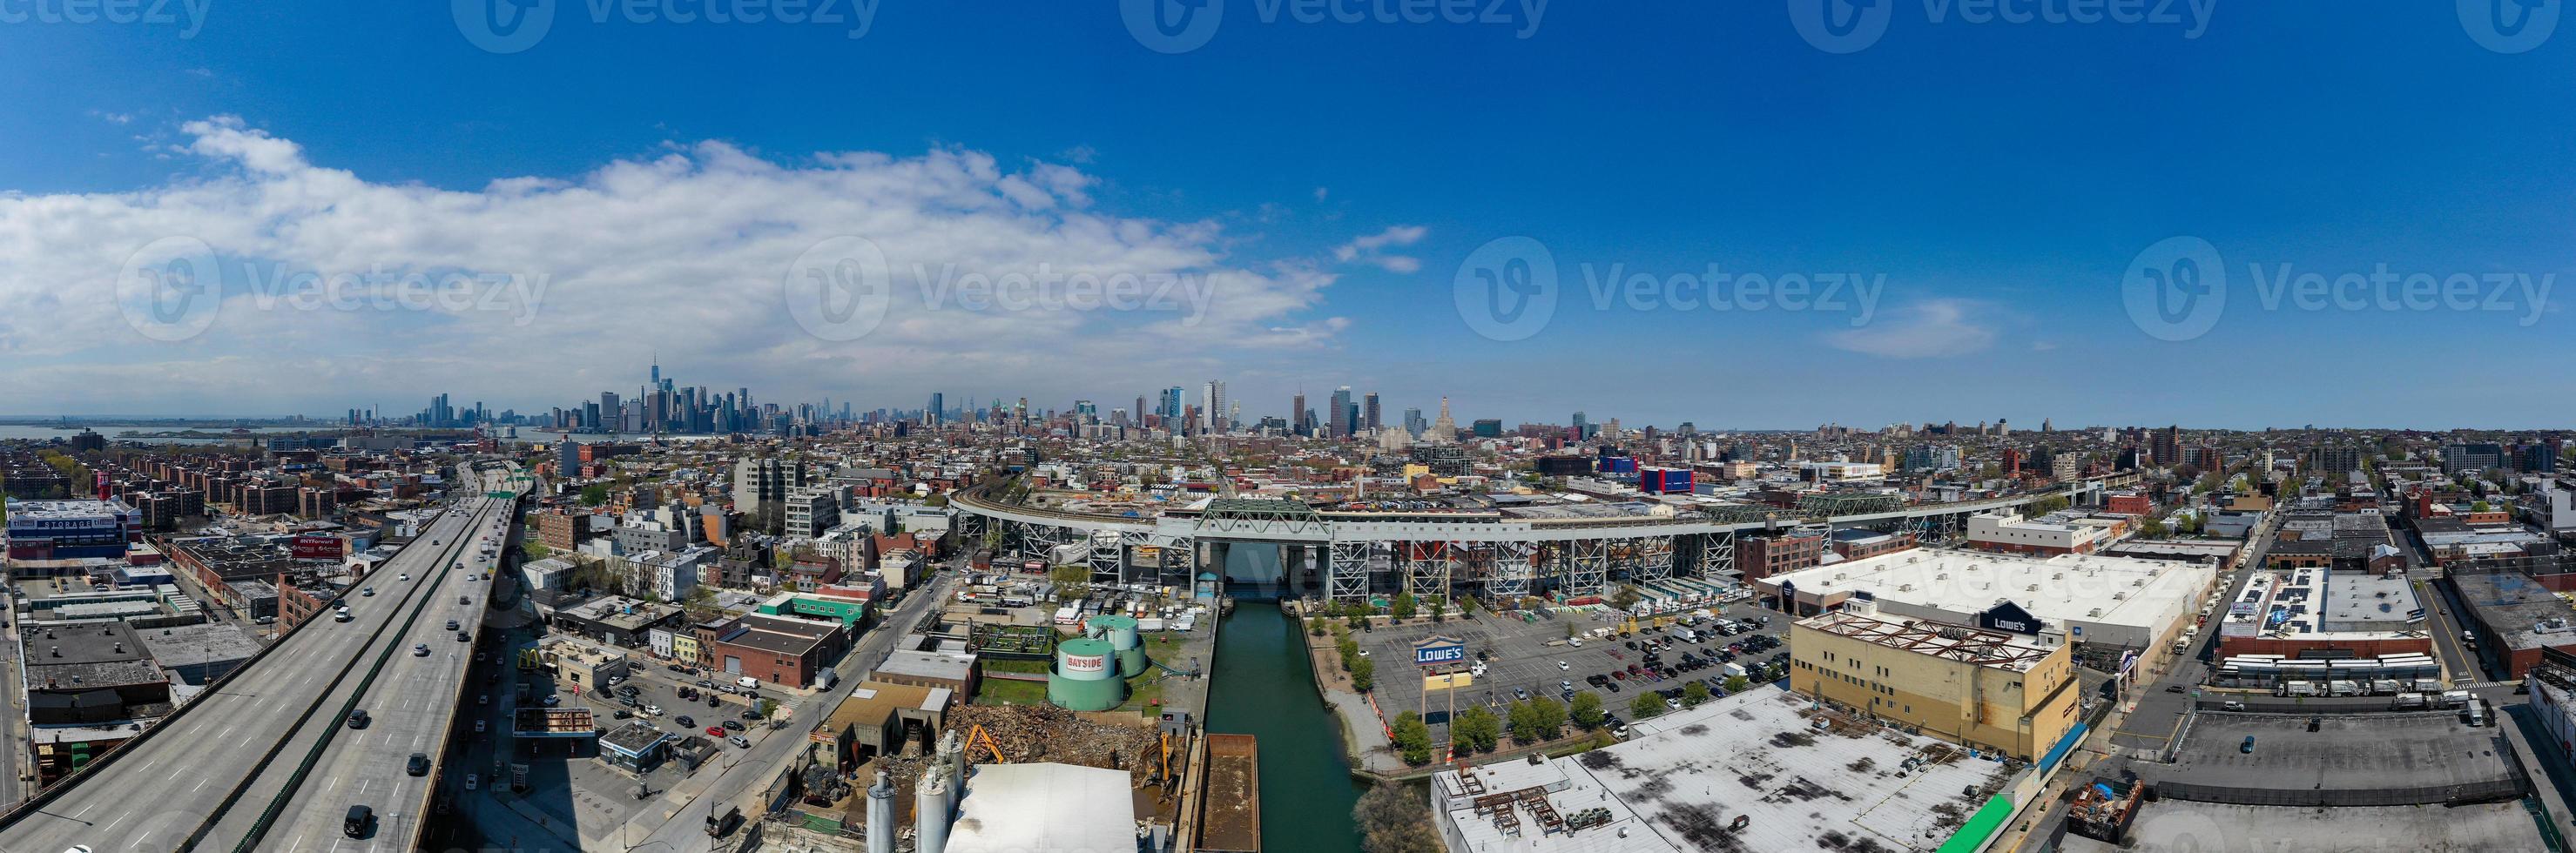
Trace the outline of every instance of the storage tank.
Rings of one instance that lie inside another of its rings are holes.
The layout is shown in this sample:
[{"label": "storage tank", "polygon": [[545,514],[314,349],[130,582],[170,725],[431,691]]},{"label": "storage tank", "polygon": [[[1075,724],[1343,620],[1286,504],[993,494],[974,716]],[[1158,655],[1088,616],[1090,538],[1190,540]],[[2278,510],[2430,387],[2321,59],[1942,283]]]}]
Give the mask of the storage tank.
[{"label": "storage tank", "polygon": [[1125,615],[1103,615],[1093,617],[1088,624],[1088,632],[1091,636],[1107,641],[1113,650],[1118,666],[1117,674],[1121,677],[1132,677],[1144,672],[1146,662],[1139,635],[1139,621],[1133,617]]},{"label": "storage tank", "polygon": [[1085,638],[1062,642],[1057,648],[1056,659],[1047,679],[1048,697],[1051,704],[1077,711],[1102,711],[1118,707],[1126,698],[1125,683],[1118,675],[1115,649],[1107,640]]},{"label": "storage tank", "polygon": [[868,853],[894,853],[896,832],[894,799],[895,791],[887,772],[881,770],[876,773],[874,782],[867,791],[865,835]]},{"label": "storage tank", "polygon": [[949,827],[950,810],[949,788],[946,779],[948,769],[935,764],[925,770],[916,787],[916,853],[943,853]]}]

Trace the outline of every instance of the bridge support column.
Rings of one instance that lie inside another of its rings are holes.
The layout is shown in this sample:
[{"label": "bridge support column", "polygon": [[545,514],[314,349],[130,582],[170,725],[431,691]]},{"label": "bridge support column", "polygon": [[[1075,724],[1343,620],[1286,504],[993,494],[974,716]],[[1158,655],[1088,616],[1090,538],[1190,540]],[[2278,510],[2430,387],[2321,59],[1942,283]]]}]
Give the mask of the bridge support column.
[{"label": "bridge support column", "polygon": [[1398,543],[1405,576],[1404,590],[1412,595],[1418,602],[1431,599],[1447,600],[1451,576],[1451,543],[1443,541]]},{"label": "bridge support column", "polygon": [[1652,536],[1633,540],[1635,549],[1632,577],[1640,581],[1664,580],[1673,576],[1675,552],[1674,538],[1669,536]]},{"label": "bridge support column", "polygon": [[1492,605],[1500,605],[1504,599],[1525,596],[1531,593],[1531,582],[1536,573],[1536,563],[1542,551],[1536,542],[1495,542],[1491,547],[1489,572],[1483,576],[1483,591]]},{"label": "bridge support column", "polygon": [[1562,593],[1568,596],[1581,596],[1598,595],[1604,592],[1607,585],[1609,562],[1609,541],[1602,539],[1578,539],[1566,541],[1564,553],[1565,559]]},{"label": "bridge support column", "polygon": [[1366,541],[1333,541],[1328,546],[1325,595],[1328,600],[1337,603],[1348,601],[1365,601],[1369,588],[1368,575],[1371,558],[1371,543]]}]

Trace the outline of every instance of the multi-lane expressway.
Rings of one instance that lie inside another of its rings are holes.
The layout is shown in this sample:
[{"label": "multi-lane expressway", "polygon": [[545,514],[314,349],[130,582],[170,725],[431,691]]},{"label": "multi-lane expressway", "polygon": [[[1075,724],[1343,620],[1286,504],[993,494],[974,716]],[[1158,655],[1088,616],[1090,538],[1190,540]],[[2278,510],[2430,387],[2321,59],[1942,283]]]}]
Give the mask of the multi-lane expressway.
[{"label": "multi-lane expressway", "polygon": [[[320,851],[363,844],[366,851],[411,849],[419,837],[434,783],[444,776],[460,776],[471,768],[449,768],[443,759],[487,601],[490,574],[499,568],[513,516],[505,509],[485,518],[469,536],[469,548],[428,596],[425,609],[407,631],[361,661],[362,668],[382,659],[383,666],[354,705],[372,718],[365,729],[339,728],[307,770],[299,765],[303,755],[291,755],[262,769],[254,788],[263,798],[249,799],[221,816],[199,847],[208,850]],[[344,820],[353,805],[366,805],[375,815],[350,846]],[[410,757],[418,753],[427,763],[420,775],[412,775]]]},{"label": "multi-lane expressway", "polygon": [[[319,615],[151,731],[0,819],[0,851],[59,851],[81,846],[103,853],[232,848],[236,814],[258,815],[285,793],[293,771],[324,738],[360,734],[357,750],[337,749],[342,756],[381,754],[397,739],[421,739],[421,750],[437,755],[454,701],[428,701],[429,681],[461,679],[467,657],[440,655],[462,650],[449,631],[428,658],[411,658],[410,648],[462,611],[459,594],[480,600],[482,584],[460,580],[468,571],[454,567],[480,555],[482,534],[508,523],[508,501],[477,496],[462,500],[346,596],[351,622]],[[360,774],[325,751],[317,772],[338,774],[345,791],[364,785],[386,789],[377,811],[385,822],[371,837],[391,840],[385,829],[406,834],[390,846],[401,850],[417,830],[418,795],[398,805],[395,796],[406,782],[416,795],[423,780],[392,772]],[[365,730],[348,730],[340,712],[387,653],[399,658],[374,679],[365,705],[380,721]],[[302,783],[307,792],[332,782],[328,775]],[[398,670],[399,664],[430,664]]]}]

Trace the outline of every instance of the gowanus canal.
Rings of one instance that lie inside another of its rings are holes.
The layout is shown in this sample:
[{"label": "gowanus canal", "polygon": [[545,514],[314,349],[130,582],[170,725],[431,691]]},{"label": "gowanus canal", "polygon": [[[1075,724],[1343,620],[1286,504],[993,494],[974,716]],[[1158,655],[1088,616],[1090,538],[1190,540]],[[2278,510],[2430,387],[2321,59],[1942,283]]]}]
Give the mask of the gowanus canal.
[{"label": "gowanus canal", "polygon": [[[1317,691],[1299,628],[1270,599],[1238,598],[1232,613],[1222,618],[1206,725],[1210,732],[1250,734],[1258,739],[1258,774],[1261,793],[1261,842],[1264,853],[1359,853],[1362,841],[1351,812],[1364,788],[1350,773],[1339,723]],[[1229,571],[1237,562],[1277,561],[1275,550],[1237,547],[1228,555]]]}]

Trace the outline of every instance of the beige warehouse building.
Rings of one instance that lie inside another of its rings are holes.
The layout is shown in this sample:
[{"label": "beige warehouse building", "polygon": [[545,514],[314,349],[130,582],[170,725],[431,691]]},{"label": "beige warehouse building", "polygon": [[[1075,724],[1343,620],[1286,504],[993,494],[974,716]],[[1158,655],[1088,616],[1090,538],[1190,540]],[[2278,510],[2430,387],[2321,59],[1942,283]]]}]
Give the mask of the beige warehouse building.
[{"label": "beige warehouse building", "polygon": [[1794,658],[1790,679],[1794,690],[1973,748],[2033,762],[2058,742],[2077,722],[2080,700],[2071,652],[2058,634],[2024,635],[1949,623],[1882,615],[1873,602],[1858,600],[1833,611],[1795,622],[1789,639]]}]

